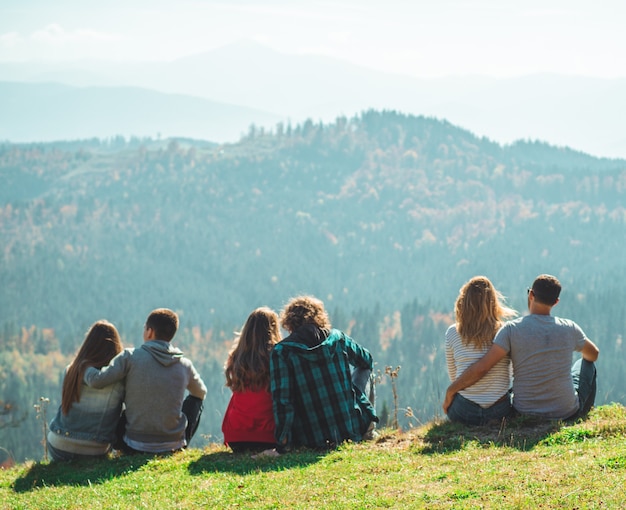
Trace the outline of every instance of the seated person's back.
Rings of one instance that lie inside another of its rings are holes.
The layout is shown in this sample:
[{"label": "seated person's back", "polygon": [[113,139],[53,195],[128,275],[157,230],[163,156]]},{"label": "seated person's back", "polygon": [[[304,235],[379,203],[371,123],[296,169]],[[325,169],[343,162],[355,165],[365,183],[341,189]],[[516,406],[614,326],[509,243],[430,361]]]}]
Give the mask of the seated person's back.
[{"label": "seated person's back", "polygon": [[47,437],[48,449],[53,460],[71,460],[86,457],[102,457],[106,455],[115,441],[116,431],[122,410],[124,394],[124,386],[121,381],[99,389],[90,388],[83,383],[84,372],[89,367],[100,368],[107,365],[113,357],[122,352],[123,348],[117,329],[110,322],[101,320],[91,326],[76,356],[67,368],[63,380],[62,403],[50,424]]},{"label": "seated person's back", "polygon": [[[292,300],[281,314],[281,325],[292,334],[276,345],[272,351],[270,365],[271,387],[276,425],[276,438],[278,443],[297,446],[324,447],[336,445],[346,440],[361,441],[372,423],[378,421],[372,404],[365,395],[367,383],[370,379],[373,363],[371,354],[341,331],[330,328],[330,323],[321,301],[315,298],[304,296]],[[356,373],[366,372],[361,387],[353,383],[354,378],[351,374],[351,366]]]},{"label": "seated person's back", "polygon": [[[85,373],[85,382],[92,387],[101,387],[116,381],[125,380],[126,423],[124,441],[128,451],[163,452],[184,448],[197,428],[201,410],[201,403],[206,394],[206,387],[190,360],[184,357],[182,352],[169,343],[178,329],[178,316],[170,310],[158,308],[149,315],[144,330],[144,342],[140,348],[125,350],[113,359],[109,365],[101,370],[90,368]],[[189,396],[185,399],[185,390],[189,390]]]},{"label": "seated person's back", "polygon": [[[514,315],[515,311],[504,305],[504,298],[487,277],[477,276],[472,278],[462,286],[455,304],[455,316],[456,322],[447,329],[445,345],[448,373],[452,381],[486,353],[493,343],[493,338],[505,319]],[[481,425],[508,417],[513,413],[509,394],[511,386],[511,364],[509,356],[505,356],[491,368],[485,376],[474,384],[459,392],[455,397],[447,413],[450,420],[472,425]]]},{"label": "seated person's back", "polygon": [[232,395],[224,415],[222,426],[224,441],[234,452],[253,451],[261,451],[276,447],[274,435],[275,430],[272,399],[269,390],[270,374],[269,376],[270,353],[273,347],[280,339],[279,319],[274,311],[266,307],[261,307],[253,311],[249,316],[241,332],[236,339],[225,366],[226,385],[232,390]]},{"label": "seated person's back", "polygon": [[507,323],[497,335],[494,343],[509,351],[515,369],[513,386],[514,406],[519,413],[541,415],[547,418],[566,418],[577,412],[579,404],[571,375],[572,353],[583,349],[586,337],[584,333],[573,321],[548,315],[532,314]]}]

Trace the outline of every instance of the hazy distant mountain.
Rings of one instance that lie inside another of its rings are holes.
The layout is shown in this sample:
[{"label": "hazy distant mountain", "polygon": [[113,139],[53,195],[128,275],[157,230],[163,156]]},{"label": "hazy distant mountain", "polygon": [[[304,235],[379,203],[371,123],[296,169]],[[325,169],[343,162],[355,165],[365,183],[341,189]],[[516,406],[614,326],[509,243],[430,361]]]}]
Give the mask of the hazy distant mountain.
[{"label": "hazy distant mountain", "polygon": [[457,99],[437,106],[437,114],[456,124],[467,128],[478,134],[503,142],[511,142],[517,139],[535,139],[548,140],[551,144],[576,148],[600,156],[626,158],[626,79],[611,80],[543,74],[496,81],[478,90],[473,89],[458,95]]},{"label": "hazy distant mountain", "polygon": [[574,76],[538,75],[502,80],[476,76],[461,76],[436,79],[423,79],[385,73],[361,67],[333,58],[310,55],[288,55],[252,42],[243,41],[207,52],[166,63],[119,63],[82,61],[56,68],[33,64],[0,64],[0,79],[38,81],[51,79],[72,85],[120,85],[142,87],[170,93],[185,94],[273,113],[296,122],[306,119],[330,121],[341,115],[351,116],[367,109],[392,109],[407,113],[442,118],[501,143],[510,143],[519,139],[541,140],[606,157],[626,157],[626,79],[592,79]]},{"label": "hazy distant mountain", "polygon": [[[455,81],[437,80],[419,80],[412,77],[385,73],[361,67],[333,58],[310,55],[287,55],[250,41],[242,41],[211,51],[165,63],[160,62],[118,63],[95,61],[79,61],[56,69],[47,64],[41,64],[38,72],[36,64],[0,64],[0,79],[26,81],[47,81],[51,77],[56,81],[73,85],[128,85],[159,90],[163,92],[185,94],[270,111],[299,121],[309,117],[315,120],[331,120],[340,115],[351,115],[370,108],[408,110],[416,113],[442,101],[455,97]],[[463,91],[479,90],[495,81],[483,77],[463,78]]]},{"label": "hazy distant mountain", "polygon": [[106,138],[118,135],[143,137],[170,136],[191,137],[220,142],[236,139],[244,133],[251,124],[274,125],[280,118],[265,112],[189,96],[169,94],[132,87],[74,87],[53,83],[22,83],[0,82],[0,138],[15,142],[78,139],[97,137]]}]

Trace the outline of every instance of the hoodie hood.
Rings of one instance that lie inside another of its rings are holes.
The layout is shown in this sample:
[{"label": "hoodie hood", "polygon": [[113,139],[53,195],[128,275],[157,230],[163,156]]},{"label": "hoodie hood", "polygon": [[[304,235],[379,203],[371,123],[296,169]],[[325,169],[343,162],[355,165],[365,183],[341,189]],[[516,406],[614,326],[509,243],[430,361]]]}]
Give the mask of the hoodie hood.
[{"label": "hoodie hood", "polygon": [[287,349],[290,355],[296,355],[307,360],[310,363],[317,363],[328,364],[329,360],[338,355],[342,350],[341,344],[335,341],[343,334],[338,330],[327,330],[319,328],[313,325],[304,325],[274,347],[280,350]]},{"label": "hoodie hood", "polygon": [[169,366],[179,362],[183,355],[182,351],[175,347],[174,347],[168,342],[160,340],[152,340],[142,344],[141,348],[149,352],[151,356],[163,366]]},{"label": "hoodie hood", "polygon": [[320,328],[313,324],[304,324],[283,340],[283,341],[303,344],[310,348],[316,347],[324,342],[328,337],[330,333],[330,330]]}]

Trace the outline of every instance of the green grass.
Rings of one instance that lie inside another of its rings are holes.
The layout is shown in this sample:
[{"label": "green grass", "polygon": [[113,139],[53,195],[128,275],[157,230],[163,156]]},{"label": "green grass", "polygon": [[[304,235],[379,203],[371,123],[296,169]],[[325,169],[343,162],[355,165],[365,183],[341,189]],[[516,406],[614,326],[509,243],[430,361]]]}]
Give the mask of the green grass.
[{"label": "green grass", "polygon": [[0,507],[15,509],[111,509],[280,508],[459,508],[576,508],[626,508],[626,407],[614,404],[594,409],[587,420],[576,423],[539,422],[520,417],[502,427],[482,427],[468,428],[446,422],[434,423],[406,432],[383,430],[376,441],[358,444],[346,444],[331,452],[297,451],[275,458],[253,459],[248,455],[235,455],[218,445],[202,450],[191,450],[164,457],[137,456],[68,464],[28,463],[0,472]]}]

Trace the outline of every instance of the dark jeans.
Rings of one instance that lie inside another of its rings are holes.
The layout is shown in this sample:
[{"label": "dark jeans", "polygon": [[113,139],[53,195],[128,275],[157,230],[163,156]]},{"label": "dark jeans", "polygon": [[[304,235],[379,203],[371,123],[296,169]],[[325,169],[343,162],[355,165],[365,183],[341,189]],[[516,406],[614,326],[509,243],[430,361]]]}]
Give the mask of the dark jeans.
[{"label": "dark jeans", "polygon": [[[185,431],[185,438],[188,446],[190,441],[196,432],[198,427],[203,409],[203,400],[189,394],[184,401],[182,407],[182,413],[187,417],[187,425]],[[127,420],[125,412],[123,412],[118,423],[116,431],[116,441],[113,445],[114,449],[122,451],[127,454],[144,453],[134,449],[127,445],[123,439],[125,432]]]},{"label": "dark jeans", "polygon": [[468,425],[484,425],[492,421],[500,421],[506,417],[512,416],[513,410],[509,394],[506,395],[502,400],[495,403],[488,408],[484,408],[477,404],[465,398],[459,393],[457,393],[447,412],[447,416],[451,421],[458,422]]},{"label": "dark jeans", "polygon": [[234,453],[243,453],[247,452],[254,453],[259,453],[265,450],[276,448],[279,446],[275,443],[253,442],[229,442],[228,445]]},{"label": "dark jeans", "polygon": [[187,426],[185,431],[185,435],[187,446],[195,434],[199,425],[200,420],[203,409],[203,399],[189,395],[184,401],[182,407],[182,412],[187,418]]},{"label": "dark jeans", "polygon": [[581,358],[573,364],[571,371],[574,385],[577,392],[579,401],[579,410],[573,415],[567,419],[577,419],[586,416],[589,412],[595,401],[597,386],[597,375],[596,368],[594,363]]}]

